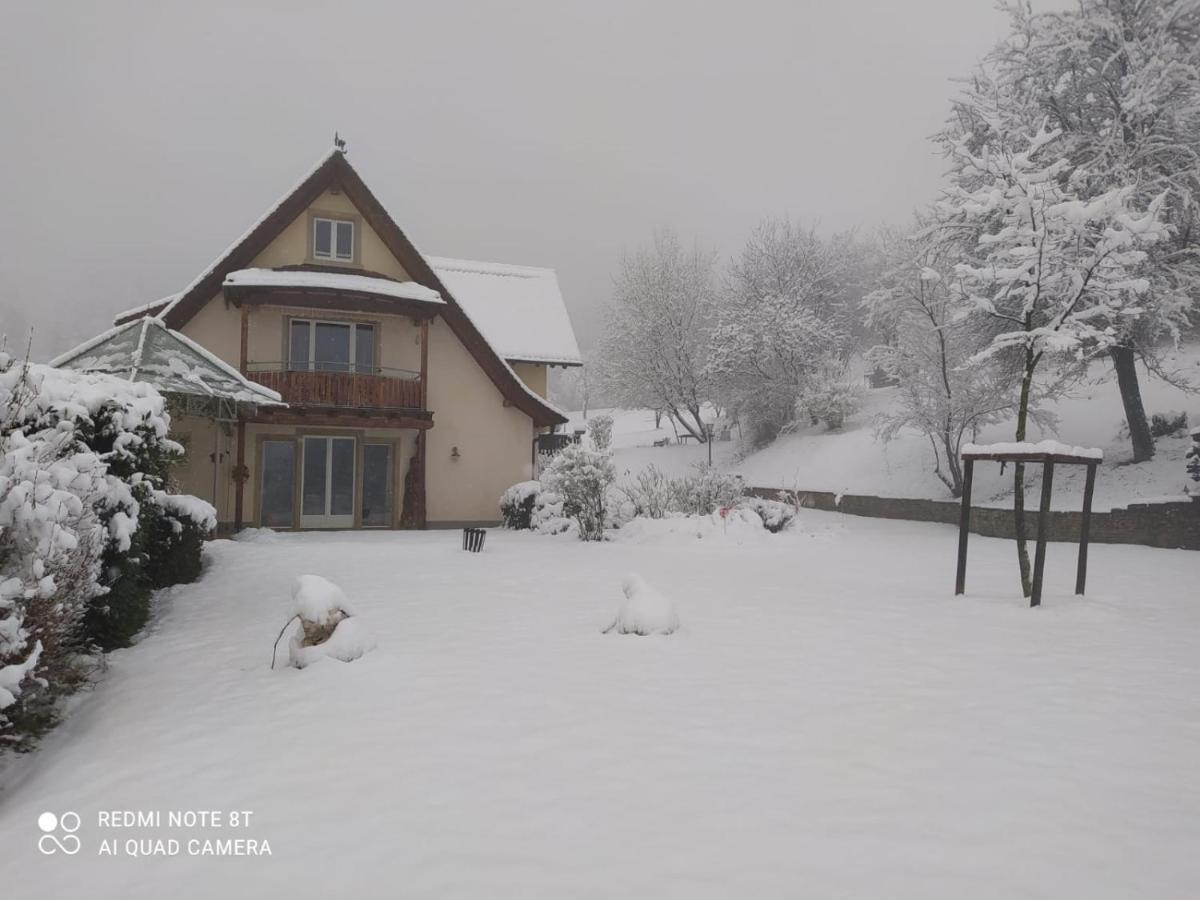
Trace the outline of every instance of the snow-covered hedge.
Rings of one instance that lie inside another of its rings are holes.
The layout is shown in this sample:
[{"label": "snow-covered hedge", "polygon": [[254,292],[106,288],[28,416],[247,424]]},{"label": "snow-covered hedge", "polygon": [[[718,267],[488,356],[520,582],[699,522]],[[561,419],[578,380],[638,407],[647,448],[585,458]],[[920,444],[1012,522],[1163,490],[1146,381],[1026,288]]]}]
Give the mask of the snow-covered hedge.
[{"label": "snow-covered hedge", "polygon": [[[167,438],[169,422],[162,397],[150,386],[117,378],[17,363],[0,353],[0,742],[22,745],[52,723],[60,696],[86,678],[98,650],[124,644],[145,623],[151,588],[178,580],[179,569],[198,570],[199,543],[212,527],[212,508],[193,498],[175,498],[162,492],[168,466],[182,450]],[[179,565],[184,556],[195,565]]]},{"label": "snow-covered hedge", "polygon": [[638,473],[632,482],[619,488],[634,515],[652,518],[660,518],[673,513],[708,515],[722,508],[733,508],[741,502],[746,488],[740,476],[729,474],[703,463],[697,463],[692,468],[692,472],[680,478],[669,478],[654,466],[650,466]]}]

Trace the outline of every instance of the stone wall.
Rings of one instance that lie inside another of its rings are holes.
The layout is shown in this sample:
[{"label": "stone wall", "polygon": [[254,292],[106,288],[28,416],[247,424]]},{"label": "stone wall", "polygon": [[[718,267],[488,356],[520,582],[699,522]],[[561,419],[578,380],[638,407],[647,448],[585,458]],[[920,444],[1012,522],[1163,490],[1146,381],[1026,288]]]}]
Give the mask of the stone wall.
[{"label": "stone wall", "polygon": [[[1094,512],[1091,521],[1090,541],[1098,543],[1127,543],[1155,547],[1200,550],[1200,501],[1182,501],[1175,503],[1134,504],[1107,512]],[[893,498],[814,491],[793,492],[767,488],[749,488],[747,492],[760,497],[790,501],[794,495],[804,507],[860,516],[951,524],[958,525],[961,505],[955,501]],[[980,535],[1010,539],[1015,537],[1015,518],[1011,509],[972,506],[971,531]],[[1078,542],[1081,518],[1081,512],[1052,511],[1049,516],[1048,540]],[[1026,510],[1027,533],[1031,539],[1036,535],[1037,512]]]}]

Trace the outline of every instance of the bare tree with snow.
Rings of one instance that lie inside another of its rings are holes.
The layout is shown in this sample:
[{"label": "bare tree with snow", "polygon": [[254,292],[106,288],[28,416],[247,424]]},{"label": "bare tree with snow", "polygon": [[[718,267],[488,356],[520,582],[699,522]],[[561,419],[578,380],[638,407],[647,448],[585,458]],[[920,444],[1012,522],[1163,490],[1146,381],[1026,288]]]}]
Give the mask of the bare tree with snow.
[{"label": "bare tree with snow", "polygon": [[976,437],[980,428],[1011,415],[1017,402],[1010,389],[1014,381],[1012,367],[995,358],[967,365],[972,356],[989,343],[996,330],[995,324],[959,315],[952,265],[967,251],[975,236],[965,240],[964,230],[941,230],[934,215],[920,216],[910,231],[883,230],[876,241],[886,264],[878,286],[863,302],[869,323],[889,339],[866,354],[867,358],[898,379],[896,403],[877,418],[877,434],[887,442],[909,427],[927,437],[933,454],[934,473],[955,498],[962,493],[961,446]]},{"label": "bare tree with snow", "polygon": [[615,404],[628,408],[646,408],[665,411],[700,442],[707,439],[701,416],[702,405],[710,399],[710,380],[706,370],[715,293],[715,254],[695,246],[687,251],[671,231],[665,229],[656,234],[651,245],[625,257],[616,282],[599,351],[599,379],[605,393]]},{"label": "bare tree with snow", "polygon": [[[1083,361],[1110,350],[1125,334],[1125,322],[1140,316],[1151,283],[1144,275],[1150,247],[1168,235],[1160,217],[1162,197],[1141,208],[1132,187],[1117,187],[1084,199],[1072,192],[1071,162],[1061,154],[1062,132],[1041,127],[1032,135],[980,106],[974,114],[984,117],[996,138],[977,150],[973,133],[964,134],[947,148],[954,165],[951,190],[938,207],[946,227],[958,227],[979,235],[973,254],[954,266],[957,295],[966,314],[983,316],[1004,326],[975,360],[1016,359],[1020,367],[1020,384],[1016,407],[1015,441],[1025,441],[1037,369],[1048,358]],[[1022,585],[1027,597],[1030,591],[1029,562],[1024,531],[1024,466],[1014,465],[1014,495]],[[1010,112],[1012,107],[998,106],[993,109]]]},{"label": "bare tree with snow", "polygon": [[1106,349],[1117,376],[1136,462],[1150,458],[1155,450],[1142,400],[1136,361],[1140,358],[1150,372],[1180,384],[1180,379],[1163,370],[1161,348],[1166,338],[1178,339],[1200,290],[1200,5],[1193,0],[1082,0],[1076,9],[1035,14],[1026,2],[1005,3],[1010,19],[1010,33],[986,59],[987,74],[979,76],[958,112],[975,129],[977,143],[991,143],[1003,139],[972,113],[974,92],[998,90],[1025,112],[1045,118],[1060,135],[1054,150],[1070,161],[1063,173],[1072,194],[1084,199],[1101,198],[1116,187],[1128,190],[1130,202],[1141,209],[1160,196],[1161,216],[1172,228],[1148,252],[1146,271],[1153,283],[1139,299],[1140,315],[1112,323],[1118,334]]},{"label": "bare tree with snow", "polygon": [[739,257],[732,263],[713,334],[713,348],[709,371],[723,404],[749,425],[756,444],[768,442],[795,419],[801,398],[816,379],[823,378],[832,385],[842,371],[856,325],[849,289],[853,276],[854,235],[840,234],[829,240],[786,219],[766,219],[755,229]]}]

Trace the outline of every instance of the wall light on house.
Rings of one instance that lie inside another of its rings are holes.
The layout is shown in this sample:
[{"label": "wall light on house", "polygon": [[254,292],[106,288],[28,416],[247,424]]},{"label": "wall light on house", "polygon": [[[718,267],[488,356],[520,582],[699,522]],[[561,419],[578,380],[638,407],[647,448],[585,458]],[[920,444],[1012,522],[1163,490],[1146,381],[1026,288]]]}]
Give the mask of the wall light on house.
[{"label": "wall light on house", "polygon": [[456,461],[460,459],[461,455],[457,446],[453,446],[451,450],[450,456],[452,460]]}]

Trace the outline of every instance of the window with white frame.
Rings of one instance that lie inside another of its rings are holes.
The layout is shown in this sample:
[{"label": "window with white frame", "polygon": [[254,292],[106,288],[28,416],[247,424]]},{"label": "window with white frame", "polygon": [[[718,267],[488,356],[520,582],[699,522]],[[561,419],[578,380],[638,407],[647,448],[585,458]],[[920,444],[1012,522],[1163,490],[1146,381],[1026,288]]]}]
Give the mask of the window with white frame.
[{"label": "window with white frame", "polygon": [[313,217],[313,235],[312,254],[313,258],[350,262],[354,260],[354,221],[323,217]]},{"label": "window with white frame", "polygon": [[315,371],[361,373],[369,374],[378,372],[375,359],[375,328],[372,324],[292,318],[289,323],[288,366],[289,371]]}]

